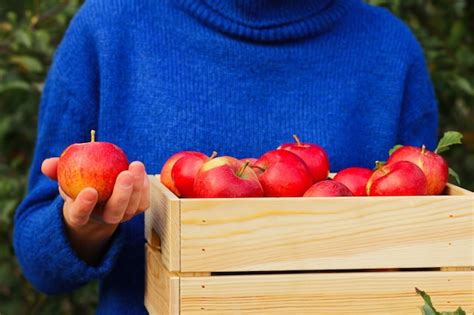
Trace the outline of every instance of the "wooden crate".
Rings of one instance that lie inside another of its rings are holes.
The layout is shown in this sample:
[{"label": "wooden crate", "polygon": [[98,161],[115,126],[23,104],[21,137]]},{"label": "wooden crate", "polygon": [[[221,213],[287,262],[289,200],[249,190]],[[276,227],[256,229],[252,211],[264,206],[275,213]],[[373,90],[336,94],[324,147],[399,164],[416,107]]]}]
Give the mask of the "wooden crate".
[{"label": "wooden crate", "polygon": [[474,194],[453,185],[448,186],[446,196],[396,197],[279,198],[207,199],[179,199],[159,182],[159,177],[151,176],[152,194],[152,205],[145,215],[145,230],[147,255],[145,305],[151,314],[421,314],[419,307],[424,303],[414,290],[415,286],[428,292],[439,309],[446,310],[461,306],[471,314],[474,310]]}]

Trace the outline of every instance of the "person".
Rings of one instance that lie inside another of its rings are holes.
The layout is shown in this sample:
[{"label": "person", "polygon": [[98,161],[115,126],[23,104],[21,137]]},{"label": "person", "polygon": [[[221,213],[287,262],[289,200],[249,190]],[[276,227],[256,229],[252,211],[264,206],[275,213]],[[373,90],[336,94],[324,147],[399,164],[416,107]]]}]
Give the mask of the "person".
[{"label": "person", "polygon": [[[73,19],[56,53],[47,80],[41,101],[37,142],[26,197],[15,214],[14,248],[23,272],[35,288],[48,294],[69,292],[93,280],[100,279],[99,314],[146,314],[144,306],[144,211],[149,205],[149,184],[144,173],[157,174],[168,157],[177,151],[190,150],[240,157],[256,157],[290,140],[294,132],[305,142],[317,143],[325,148],[329,155],[332,172],[351,166],[372,167],[375,160],[384,160],[391,146],[398,144],[435,146],[438,120],[436,100],[421,47],[408,28],[385,9],[366,4],[359,0],[199,0],[129,1],[87,0]],[[90,129],[97,129],[98,141],[109,141],[121,147],[133,162],[119,177],[100,221],[91,216],[97,202],[97,192],[91,188],[86,189],[74,200],[59,192],[56,177],[57,158],[69,144],[88,141]]]}]

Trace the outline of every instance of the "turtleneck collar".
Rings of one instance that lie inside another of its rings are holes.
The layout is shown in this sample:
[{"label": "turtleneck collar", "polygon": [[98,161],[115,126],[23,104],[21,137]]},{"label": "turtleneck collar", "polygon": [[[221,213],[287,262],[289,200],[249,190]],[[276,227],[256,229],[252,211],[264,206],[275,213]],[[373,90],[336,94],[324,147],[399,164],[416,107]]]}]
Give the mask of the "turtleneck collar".
[{"label": "turtleneck collar", "polygon": [[227,34],[256,41],[282,41],[314,35],[326,32],[342,18],[358,0],[176,0],[181,7],[205,24]]}]

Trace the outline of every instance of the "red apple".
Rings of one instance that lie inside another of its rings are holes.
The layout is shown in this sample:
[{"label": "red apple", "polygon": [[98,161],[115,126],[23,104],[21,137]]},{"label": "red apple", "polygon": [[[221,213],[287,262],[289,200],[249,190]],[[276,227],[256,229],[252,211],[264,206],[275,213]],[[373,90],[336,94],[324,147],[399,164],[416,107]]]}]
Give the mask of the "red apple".
[{"label": "red apple", "polygon": [[72,144],[63,151],[59,159],[57,171],[58,182],[62,190],[69,196],[74,199],[84,188],[89,187],[96,189],[98,193],[98,203],[102,204],[106,202],[112,194],[117,176],[123,171],[127,170],[129,165],[127,157],[123,151],[117,146],[108,142],[95,142],[95,130],[91,131],[91,142],[85,143]]},{"label": "red apple", "polygon": [[438,154],[427,150],[424,145],[422,148],[410,146],[403,146],[392,153],[387,162],[387,164],[392,164],[401,161],[408,161],[417,165],[424,173],[426,177],[428,186],[427,191],[427,195],[436,195],[441,194],[444,190],[448,181],[448,165],[444,158]]},{"label": "red apple", "polygon": [[297,155],[305,162],[308,167],[313,178],[313,182],[316,182],[327,179],[329,174],[329,160],[327,154],[323,148],[315,144],[301,143],[299,139],[296,135],[292,135],[297,143],[292,143],[284,144],[278,147],[278,149],[285,150],[289,151]]},{"label": "red apple", "polygon": [[[171,156],[165,163],[161,171],[160,178],[161,183],[162,183],[177,196],[181,196],[181,194],[177,187],[172,175],[172,171],[175,165],[181,158],[186,157],[190,157],[190,161],[199,162],[200,160],[204,161],[210,158],[203,153],[192,151],[181,151]],[[191,171],[187,166],[185,171]],[[203,164],[201,163],[199,167]],[[195,171],[197,172],[199,168]],[[183,167],[183,165],[180,166]]]},{"label": "red apple", "polygon": [[196,175],[203,164],[210,159],[214,158],[214,154],[211,158],[203,154],[199,156],[195,155],[187,155],[181,158],[177,161],[172,169],[172,178],[179,193],[180,197],[190,198],[194,196],[194,190],[193,186]]},{"label": "red apple", "polygon": [[367,184],[367,194],[370,196],[392,196],[415,195],[426,195],[427,191],[427,180],[422,170],[416,164],[406,161],[401,161],[383,166],[374,171]]},{"label": "red apple", "polygon": [[324,197],[347,196],[351,196],[353,195],[350,189],[343,184],[339,182],[332,180],[323,180],[312,185],[305,193],[302,197]]},{"label": "red apple", "polygon": [[194,184],[194,189],[195,197],[200,198],[228,198],[251,197],[263,197],[263,190],[254,171],[248,166],[249,162],[245,163],[235,158],[228,156],[223,156],[208,161],[203,164],[196,176]]},{"label": "red apple", "polygon": [[176,195],[177,195],[178,197],[179,193],[175,185],[171,175],[172,169],[177,160],[186,155],[187,154],[200,154],[202,153],[191,151],[184,151],[176,153],[169,158],[168,159],[163,166],[160,173],[160,182]]},{"label": "red apple", "polygon": [[263,188],[265,195],[271,197],[301,197],[312,184],[313,180],[310,171],[304,161],[294,153],[286,150],[274,150],[266,153],[255,163],[253,167],[260,170],[261,172],[258,176],[260,182]]},{"label": "red apple", "polygon": [[367,196],[366,189],[367,183],[373,172],[370,169],[358,167],[351,167],[342,170],[337,173],[333,179],[334,181],[339,182],[343,184],[348,188],[349,188],[354,196]]}]

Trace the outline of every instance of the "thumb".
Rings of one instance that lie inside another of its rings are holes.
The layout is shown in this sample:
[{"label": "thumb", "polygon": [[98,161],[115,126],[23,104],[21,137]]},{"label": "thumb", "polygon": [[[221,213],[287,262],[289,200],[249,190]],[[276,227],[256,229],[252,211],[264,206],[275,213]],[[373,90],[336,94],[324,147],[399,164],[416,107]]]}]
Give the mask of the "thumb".
[{"label": "thumb", "polygon": [[52,157],[54,158],[49,158],[44,160],[42,164],[41,169],[42,173],[48,177],[54,180],[57,180],[57,169],[59,158],[57,157]]},{"label": "thumb", "polygon": [[66,222],[69,226],[74,227],[79,227],[85,225],[89,220],[89,218],[96,205],[98,198],[98,194],[96,190],[92,188],[86,188],[80,192],[76,199],[71,202],[65,202],[63,214]]}]

